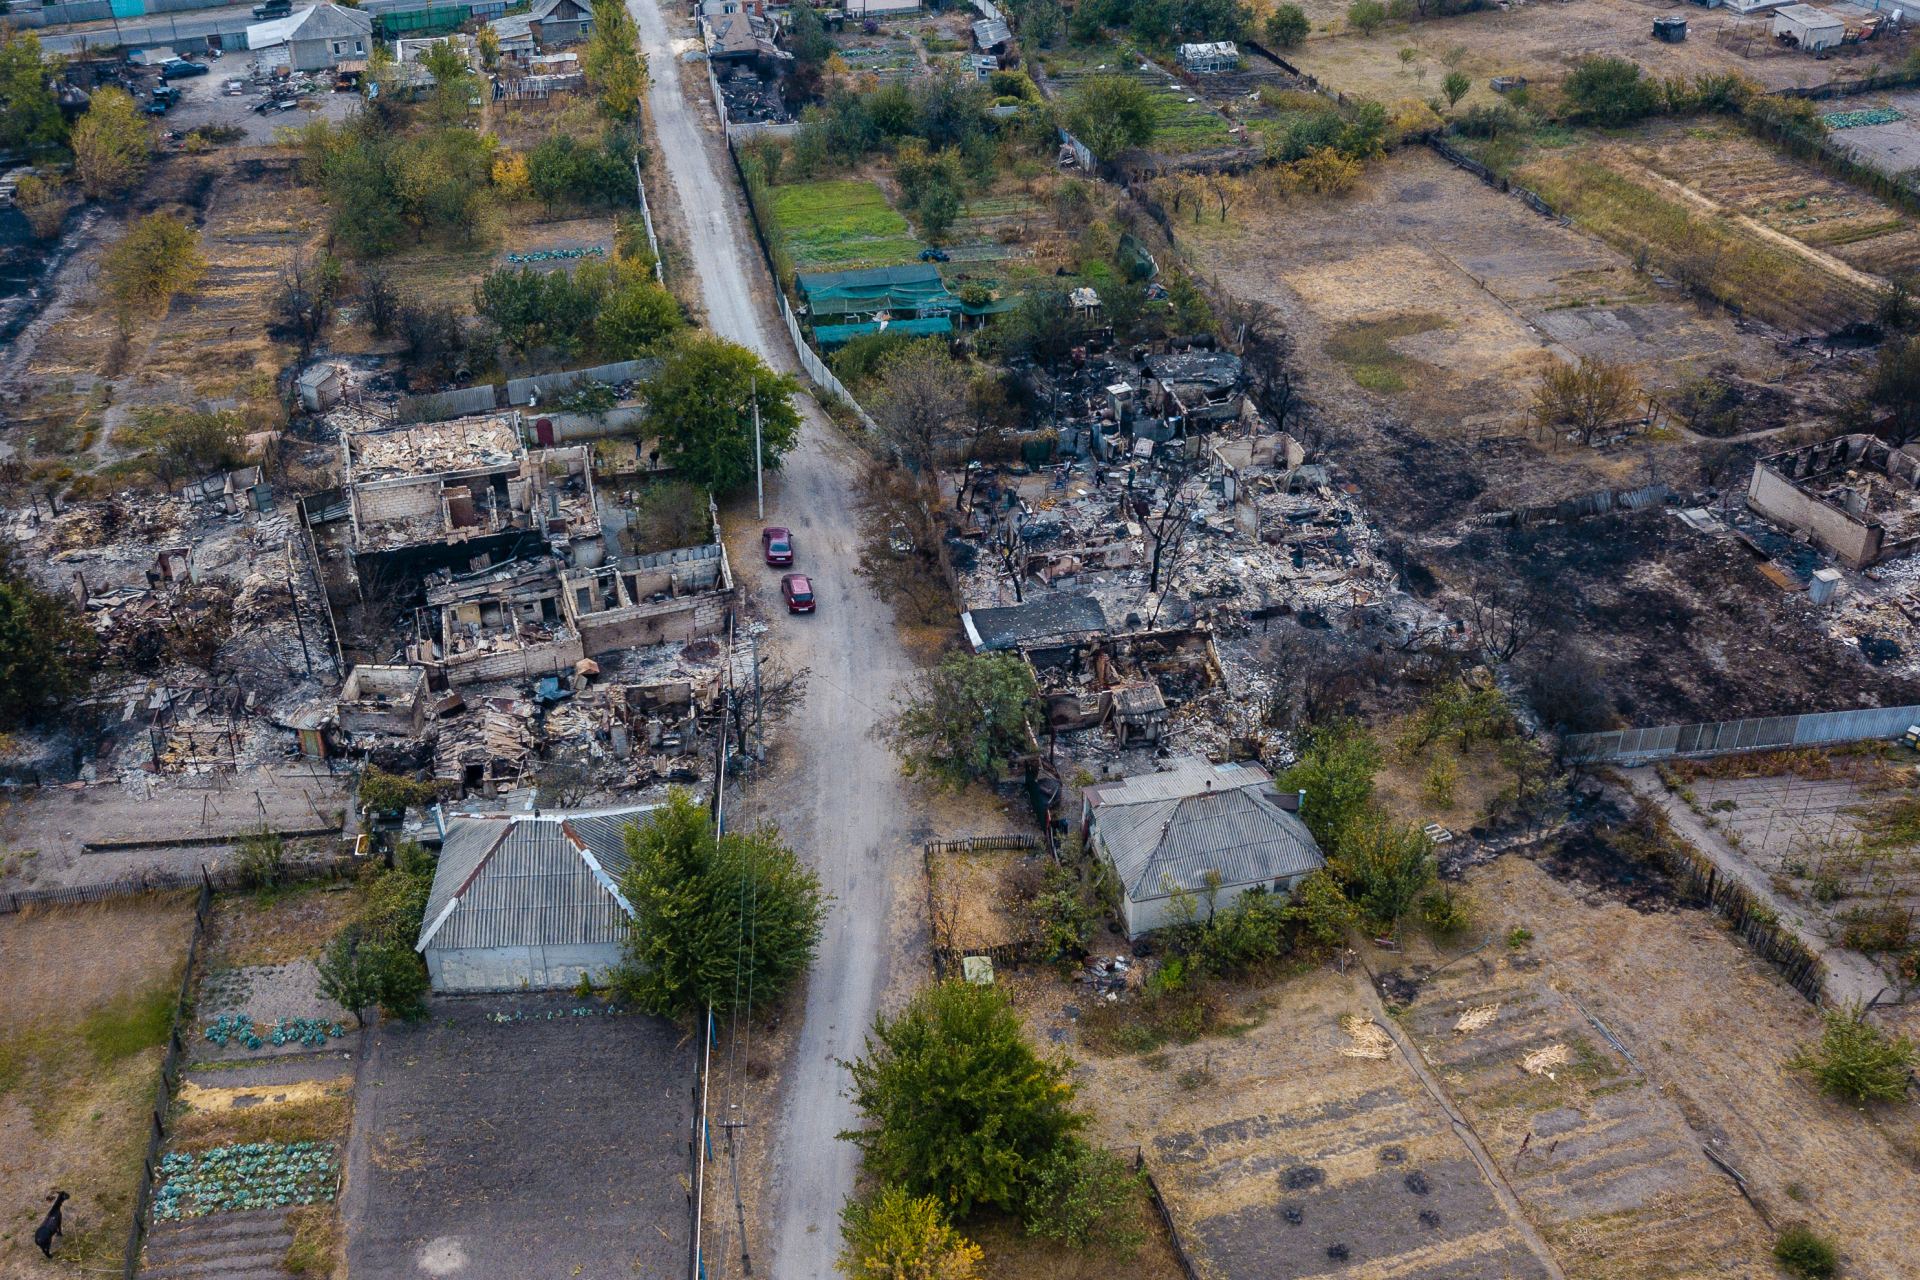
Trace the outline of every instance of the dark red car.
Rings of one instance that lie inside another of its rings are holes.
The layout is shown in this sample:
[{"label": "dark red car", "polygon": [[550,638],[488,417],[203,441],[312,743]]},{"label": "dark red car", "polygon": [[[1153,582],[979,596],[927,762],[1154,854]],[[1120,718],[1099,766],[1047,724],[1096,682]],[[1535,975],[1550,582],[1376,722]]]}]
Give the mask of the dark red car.
[{"label": "dark red car", "polygon": [[763,529],[762,537],[764,558],[767,564],[775,566],[790,566],[793,562],[794,556],[791,536],[789,530],[783,527],[768,527]]},{"label": "dark red car", "polygon": [[780,581],[781,594],[786,603],[790,613],[812,613],[815,609],[815,598],[810,579],[804,574],[795,573],[783,575]]}]

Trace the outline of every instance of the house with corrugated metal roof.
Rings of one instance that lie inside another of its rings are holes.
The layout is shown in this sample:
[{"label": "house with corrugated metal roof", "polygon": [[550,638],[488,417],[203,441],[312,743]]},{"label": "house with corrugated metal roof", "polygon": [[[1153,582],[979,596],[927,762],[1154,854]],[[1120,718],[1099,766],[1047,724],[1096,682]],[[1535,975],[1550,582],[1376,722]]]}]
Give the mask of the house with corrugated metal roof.
[{"label": "house with corrugated metal roof", "polygon": [[[1299,796],[1277,794],[1268,771],[1255,764],[1214,765],[1199,757],[1180,757],[1159,772],[1086,787],[1083,791],[1082,832],[1089,849],[1113,869],[1122,887],[1122,908],[1130,938],[1179,922],[1178,900],[1191,894],[1201,915],[1230,906],[1241,894],[1249,891],[1290,892],[1305,876],[1325,865],[1325,858],[1297,812]],[[1209,894],[1210,880],[1217,875],[1217,889]]]},{"label": "house with corrugated metal roof", "polygon": [[653,806],[596,811],[508,814],[458,814],[446,819],[441,850],[416,949],[427,963],[433,990],[444,993],[571,988],[584,973],[597,983],[605,980],[620,961],[633,910],[618,886],[628,867],[626,831],[645,821]]}]

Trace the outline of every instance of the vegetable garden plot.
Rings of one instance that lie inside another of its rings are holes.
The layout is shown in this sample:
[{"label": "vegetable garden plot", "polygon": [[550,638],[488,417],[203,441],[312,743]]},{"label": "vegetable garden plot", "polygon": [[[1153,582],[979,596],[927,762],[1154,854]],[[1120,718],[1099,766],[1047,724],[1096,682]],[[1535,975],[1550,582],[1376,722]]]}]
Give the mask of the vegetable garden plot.
[{"label": "vegetable garden plot", "polygon": [[331,1201],[339,1189],[339,1168],[333,1145],[320,1142],[235,1144],[196,1152],[170,1152],[161,1159],[153,1203],[154,1220],[178,1220],[225,1212],[288,1207]]}]

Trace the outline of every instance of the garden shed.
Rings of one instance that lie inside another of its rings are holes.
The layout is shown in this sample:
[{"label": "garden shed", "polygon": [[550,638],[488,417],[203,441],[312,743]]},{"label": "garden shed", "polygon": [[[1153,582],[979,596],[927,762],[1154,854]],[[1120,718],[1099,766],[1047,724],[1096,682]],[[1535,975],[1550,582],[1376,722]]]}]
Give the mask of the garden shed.
[{"label": "garden shed", "polygon": [[[1298,796],[1277,794],[1267,771],[1253,764],[1214,765],[1198,757],[1180,757],[1162,771],[1083,788],[1082,830],[1089,849],[1112,868],[1122,887],[1122,911],[1130,938],[1179,922],[1181,898],[1191,894],[1200,918],[1251,891],[1290,892],[1305,876],[1325,865],[1325,858],[1297,812]],[[1217,892],[1209,893],[1209,880],[1217,876]]]},{"label": "garden shed", "polygon": [[1839,45],[1845,33],[1845,24],[1840,18],[1806,4],[1790,4],[1775,10],[1772,16],[1771,33],[1784,43],[1790,43],[1805,51],[1815,52]]},{"label": "garden shed", "polygon": [[603,982],[620,960],[633,910],[618,885],[627,868],[626,831],[646,819],[651,807],[594,811],[511,814],[460,814],[447,817],[440,854],[417,948],[426,961],[434,991],[446,993],[571,988],[585,975]]}]

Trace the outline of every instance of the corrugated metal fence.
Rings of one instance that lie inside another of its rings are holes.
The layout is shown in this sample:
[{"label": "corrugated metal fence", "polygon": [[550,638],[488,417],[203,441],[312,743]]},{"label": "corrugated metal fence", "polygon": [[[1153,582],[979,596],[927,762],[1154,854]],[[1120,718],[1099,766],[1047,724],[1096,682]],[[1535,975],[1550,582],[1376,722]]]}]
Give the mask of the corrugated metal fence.
[{"label": "corrugated metal fence", "polygon": [[496,390],[490,384],[404,398],[396,406],[397,421],[408,423],[433,422],[489,411],[496,407]]},{"label": "corrugated metal fence", "polygon": [[1568,760],[1589,763],[1641,764],[1663,759],[1818,746],[1897,737],[1920,720],[1920,705],[1872,708],[1680,725],[1671,725],[1568,736],[1563,742],[1563,754]]}]

